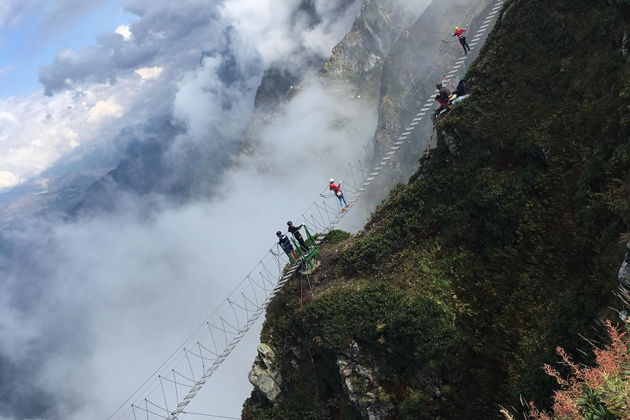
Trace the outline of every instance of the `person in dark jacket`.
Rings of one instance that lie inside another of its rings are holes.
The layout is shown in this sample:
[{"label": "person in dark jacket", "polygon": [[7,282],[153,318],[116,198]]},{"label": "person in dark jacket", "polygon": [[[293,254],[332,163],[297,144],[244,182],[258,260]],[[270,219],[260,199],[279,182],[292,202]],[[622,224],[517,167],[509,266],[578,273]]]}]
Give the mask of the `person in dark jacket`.
[{"label": "person in dark jacket", "polygon": [[300,232],[298,231],[305,225],[301,224],[296,227],[291,220],[287,222],[288,227],[288,231],[290,232],[300,245],[300,246],[304,252],[309,252],[310,249],[303,238]]},{"label": "person in dark jacket", "polygon": [[466,95],[468,92],[468,83],[466,79],[461,79],[458,83],[456,90],[453,93],[457,95],[458,97]]},{"label": "person in dark jacket", "polygon": [[294,248],[293,247],[289,238],[285,234],[284,236],[280,230],[276,234],[279,239],[278,243],[280,246],[289,257],[296,261],[298,260],[298,255]]},{"label": "person in dark jacket", "polygon": [[456,89],[449,98],[449,102],[453,103],[457,103],[456,99],[464,96],[468,93],[468,85],[466,80],[465,79],[461,79],[458,84]]},{"label": "person in dark jacket", "polygon": [[451,91],[441,83],[436,84],[436,86],[438,90],[438,94],[440,97],[441,98],[447,99],[450,97],[451,93]]}]

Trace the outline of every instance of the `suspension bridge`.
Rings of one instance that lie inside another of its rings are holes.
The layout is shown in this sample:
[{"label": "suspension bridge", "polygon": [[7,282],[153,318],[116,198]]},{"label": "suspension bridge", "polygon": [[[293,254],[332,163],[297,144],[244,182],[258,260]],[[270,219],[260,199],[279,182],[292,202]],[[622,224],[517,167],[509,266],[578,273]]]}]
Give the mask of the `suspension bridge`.
[{"label": "suspension bridge", "polygon": [[[189,405],[265,311],[271,301],[294,276],[302,263],[302,256],[296,261],[288,257],[275,243],[262,257],[219,306],[201,322],[182,344],[168,358],[108,419],[159,419],[174,420],[186,415],[214,418],[234,418],[230,417],[187,411]],[[409,140],[411,135],[431,111],[437,90],[430,95],[393,142],[379,153],[379,160],[372,165],[367,165],[361,161],[348,164],[352,183],[344,182],[345,189],[351,194],[350,204],[355,204],[371,185],[384,171],[398,152]],[[314,202],[301,213],[302,219],[316,234],[312,239],[313,245],[319,246],[326,234],[333,230],[351,210],[342,211],[323,200]],[[397,115],[397,111],[409,106],[411,102],[415,102],[432,75],[428,65],[447,47],[443,43],[425,63],[387,111],[382,112],[376,130],[386,126]],[[487,14],[468,44],[474,49],[485,40],[487,33],[503,6],[505,0],[496,0],[486,7]],[[443,77],[442,83],[447,84],[464,66],[473,54],[460,57]],[[374,155],[376,151],[373,144],[365,151],[371,161],[368,150]]]}]

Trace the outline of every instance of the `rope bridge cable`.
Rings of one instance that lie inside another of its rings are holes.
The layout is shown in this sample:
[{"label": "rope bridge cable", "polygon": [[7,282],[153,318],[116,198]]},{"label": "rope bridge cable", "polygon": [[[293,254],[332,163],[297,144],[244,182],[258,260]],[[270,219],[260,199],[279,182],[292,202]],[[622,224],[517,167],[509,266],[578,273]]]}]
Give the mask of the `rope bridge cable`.
[{"label": "rope bridge cable", "polygon": [[[198,393],[264,312],[268,305],[297,271],[301,261],[291,264],[288,257],[274,243],[254,267],[232,290],[216,309],[202,321],[199,325],[168,358],[109,418],[159,418],[174,420],[185,414],[211,416],[187,411],[186,407]],[[355,203],[366,189],[380,174],[386,163],[408,139],[410,134],[427,113],[425,106],[406,127],[394,143],[388,147],[382,161],[370,169],[366,169],[360,162],[354,165],[355,173],[350,165],[353,182],[351,186],[353,197],[350,203]],[[322,204],[314,201],[301,215],[319,237],[315,240],[319,244],[323,239],[323,235],[331,231],[349,212],[341,212],[323,200]],[[421,88],[412,85],[403,94],[413,92],[415,97]],[[493,11],[503,4],[503,0],[496,0]],[[469,56],[465,56],[457,62],[463,63]],[[357,174],[362,183],[357,183]],[[215,416],[215,418],[231,418]],[[430,96],[427,102],[432,101]]]},{"label": "rope bridge cable", "polygon": [[[407,85],[401,94],[389,105],[389,109],[385,112],[383,116],[379,118],[375,131],[376,132],[384,128],[398,115],[397,110],[403,109],[413,97],[415,97],[426,84],[427,81],[431,76],[430,72],[433,61],[439,54],[444,52],[444,44],[440,44],[434,51],[432,55],[428,59],[423,61],[427,64],[422,66]],[[367,158],[370,160],[370,152],[373,156],[376,151],[374,141],[369,141],[364,147]],[[469,16],[475,6],[473,4],[466,12],[457,17],[459,21],[463,18]],[[382,110],[387,104],[385,102],[377,108],[380,115]]]},{"label": "rope bridge cable", "polygon": [[[407,85],[403,91],[390,106],[382,119],[380,119],[377,125],[376,131],[382,128],[396,116],[396,108],[400,109],[403,105],[407,97],[413,98],[425,84],[426,80],[431,76],[428,73],[431,64],[438,55],[444,51],[445,44],[439,44],[433,53],[428,59],[424,61],[426,64],[422,66]],[[476,6],[473,3],[469,8],[458,16],[457,20],[467,19],[470,15]],[[384,106],[385,108],[386,103],[383,103],[379,108],[379,114]],[[415,87],[419,85],[419,89]]]},{"label": "rope bridge cable", "polygon": [[234,417],[224,416],[205,414],[201,413],[189,412],[184,412],[184,414],[199,416],[215,418],[224,419],[231,419],[240,420],[240,417]]}]

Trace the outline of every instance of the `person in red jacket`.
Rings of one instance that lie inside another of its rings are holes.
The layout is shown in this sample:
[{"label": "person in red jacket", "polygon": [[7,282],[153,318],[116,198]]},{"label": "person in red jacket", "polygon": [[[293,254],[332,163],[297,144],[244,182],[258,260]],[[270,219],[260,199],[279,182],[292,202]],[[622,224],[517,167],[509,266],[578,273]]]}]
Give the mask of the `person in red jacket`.
[{"label": "person in red jacket", "polygon": [[334,192],[339,201],[340,206],[342,210],[348,207],[348,204],[341,189],[341,188],[343,181],[340,181],[339,184],[336,184],[334,179],[332,178],[331,177],[329,184],[329,189]]},{"label": "person in red jacket", "polygon": [[454,29],[453,37],[456,36],[458,37],[459,41],[463,48],[466,55],[471,49],[470,46],[467,44],[466,37],[464,34],[467,30],[456,26]]},{"label": "person in red jacket", "polygon": [[435,110],[436,115],[439,114],[443,110],[449,110],[449,98],[451,94],[450,90],[442,85],[443,84],[439,83],[435,85],[439,92],[434,99],[441,105]]},{"label": "person in red jacket", "polygon": [[449,108],[449,102],[448,98],[444,98],[439,95],[436,95],[435,99],[439,104],[440,106],[436,109],[434,110],[437,116],[441,111],[450,109]]}]

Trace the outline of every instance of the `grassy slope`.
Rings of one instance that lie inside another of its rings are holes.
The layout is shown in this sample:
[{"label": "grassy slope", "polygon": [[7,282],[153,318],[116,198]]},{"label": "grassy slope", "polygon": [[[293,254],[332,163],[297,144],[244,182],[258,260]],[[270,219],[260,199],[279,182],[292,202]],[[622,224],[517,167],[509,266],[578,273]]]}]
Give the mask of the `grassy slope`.
[{"label": "grassy slope", "polygon": [[300,307],[298,286],[281,294],[269,310],[262,341],[270,342],[284,355],[284,394],[274,408],[252,399],[245,407],[249,418],[304,418],[350,418],[354,415],[341,390],[333,356],[344,349],[351,338],[359,343],[383,387],[381,399],[391,401],[402,418],[493,418],[498,404],[512,404],[519,392],[544,403],[553,385],[539,369],[544,361],[554,362],[553,349],[559,344],[571,352],[588,346],[577,334],[593,334],[593,321],[608,304],[623,250],[620,240],[630,229],[630,63],[619,51],[624,31],[630,33],[629,5],[601,0],[514,0],[468,76],[474,82],[473,97],[455,108],[438,126],[439,135],[455,138],[458,153],[452,155],[442,144],[428,156],[408,185],[398,185],[384,204],[378,208],[363,233],[340,244],[330,245],[324,255],[326,267],[316,280],[316,297]]}]

